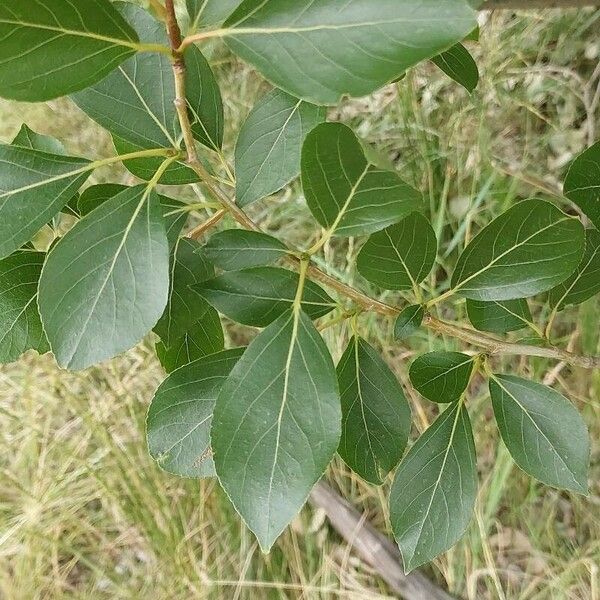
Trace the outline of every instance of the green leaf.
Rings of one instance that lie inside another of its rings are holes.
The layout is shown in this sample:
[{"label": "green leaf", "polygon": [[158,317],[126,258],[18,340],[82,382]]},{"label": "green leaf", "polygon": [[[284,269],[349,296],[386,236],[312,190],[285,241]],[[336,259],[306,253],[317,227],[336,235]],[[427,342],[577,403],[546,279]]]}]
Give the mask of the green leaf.
[{"label": "green leaf", "polygon": [[223,350],[224,346],[224,338],[222,326],[218,313],[211,307],[207,307],[201,319],[192,325],[188,331],[172,345],[168,347],[160,340],[156,345],[156,353],[163,368],[169,373],[178,368],[202,357]]},{"label": "green leaf", "polygon": [[[233,272],[228,272],[192,287],[220,312],[239,323],[259,327],[265,327],[290,309],[294,300],[299,280],[298,274],[284,269],[273,267],[257,267]],[[332,299],[322,288],[312,281],[306,281],[302,303],[302,308],[311,319],[317,319],[329,313],[336,305]]]},{"label": "green leaf", "polygon": [[400,222],[372,235],[362,248],[357,259],[357,269],[367,280],[385,289],[392,290],[418,290],[418,286],[430,272],[434,264],[437,252],[437,240],[433,229],[429,222],[422,214],[414,212]]},{"label": "green leaf", "polygon": [[169,292],[167,305],[162,316],[153,329],[157,333],[166,347],[171,347],[189,331],[193,324],[199,321],[209,307],[205,300],[190,286],[200,283],[214,276],[214,268],[203,255],[196,253],[201,246],[195,240],[180,238],[177,243],[171,260]]},{"label": "green leaf", "polygon": [[[127,185],[108,183],[94,185],[87,188],[81,193],[77,205],[77,210],[82,217],[90,213],[96,208],[116,195],[124,190],[129,189]],[[187,220],[187,213],[184,211],[176,212],[184,206],[184,203],[178,200],[159,195],[159,200],[162,206],[164,219],[167,231],[167,236],[170,248],[174,247]]]},{"label": "green leaf", "polygon": [[580,304],[600,292],[600,232],[595,229],[587,229],[586,234],[586,247],[582,261],[573,275],[549,292],[549,304],[559,310],[567,306]]},{"label": "green leaf", "polygon": [[226,271],[243,269],[258,266],[269,265],[287,254],[287,247],[277,239],[264,233],[244,230],[231,229],[220,232],[212,236],[202,250],[207,259],[211,261],[217,267]]},{"label": "green leaf", "polygon": [[43,135],[35,132],[29,128],[26,124],[23,125],[10,145],[42,151],[51,154],[66,155],[67,153],[63,144],[58,140],[50,136]]},{"label": "green leaf", "polygon": [[237,202],[242,207],[276,192],[300,174],[300,161],[302,145],[308,132],[325,119],[326,113],[324,109],[297,99],[281,90],[275,89],[259,100],[248,116],[239,133],[235,151],[236,192]]},{"label": "green leaf", "polygon": [[[112,134],[118,154],[145,149],[179,147],[181,132],[174,102],[175,98],[174,76],[171,61],[167,55],[158,53],[146,53],[135,55],[97,84],[72,96],[77,105],[93,119]],[[194,45],[186,53],[186,93],[195,139],[212,148],[221,147],[223,133],[223,109],[219,90],[209,65]],[[127,3],[116,3],[117,8],[136,30],[140,38],[156,43],[168,44],[165,26],[140,7]],[[160,182],[170,184],[197,182],[197,177],[189,168],[176,163],[166,172]],[[153,165],[160,165],[160,160],[144,158],[126,165],[134,174],[147,178]]]},{"label": "green leaf", "polygon": [[0,258],[4,258],[17,250],[32,238],[35,233],[64,208],[90,174],[88,161],[84,159],[49,154],[41,151],[10,145],[0,145]]},{"label": "green leaf", "polygon": [[[18,133],[11,143],[11,145],[40,151],[51,154],[66,155],[67,153],[63,144],[55,138],[37,133],[30,129],[27,125],[23,124]],[[76,217],[80,216],[77,209],[77,205],[79,196],[75,194],[60,211]]]},{"label": "green leaf", "polygon": [[572,163],[567,173],[564,184],[564,194],[582,210],[596,228],[600,230],[600,140],[580,154]]},{"label": "green leaf", "polygon": [[394,338],[399,341],[406,339],[414,334],[421,326],[424,316],[425,310],[422,305],[411,305],[402,310],[395,323],[394,330]]},{"label": "green leaf", "polygon": [[79,212],[82,217],[88,214],[105,202],[124,190],[128,189],[128,186],[120,184],[107,183],[105,184],[101,184],[93,185],[85,189],[81,194],[79,198],[77,207]]},{"label": "green leaf", "polygon": [[476,87],[479,80],[479,73],[477,65],[469,52],[464,45],[458,43],[453,46],[432,59],[437,66],[452,79],[461,85],[471,94]]},{"label": "green leaf", "polygon": [[476,329],[489,332],[498,333],[504,333],[519,330],[525,328],[532,320],[530,309],[526,299],[518,299],[499,301],[485,301],[471,300],[467,299],[466,306],[469,320]]},{"label": "green leaf", "polygon": [[579,265],[584,249],[584,229],[580,221],[567,215],[549,202],[533,199],[520,202],[501,215],[481,231],[466,248],[460,257],[452,278],[452,286],[455,291],[468,298],[476,300],[505,300],[528,297],[548,290],[569,277]]},{"label": "green leaf", "polygon": [[216,403],[211,434],[216,471],[222,486],[247,525],[255,534],[263,551],[267,551],[305,502],[313,485],[321,476],[337,450],[341,426],[340,402],[335,369],[327,348],[308,316],[298,309],[283,314],[253,340],[223,386]]},{"label": "green leaf", "polygon": [[406,446],[411,424],[411,413],[402,389],[393,373],[373,348],[364,340],[355,336],[351,340],[337,367],[337,373],[340,390],[342,411],[342,433],[338,453],[350,468],[367,481],[377,485],[381,484],[384,478],[399,462]]},{"label": "green leaf", "polygon": [[51,347],[59,365],[65,368],[82,369],[114,356],[132,347],[154,326],[162,314],[167,302],[169,282],[169,252],[163,217],[157,195],[143,185],[130,188],[110,199],[76,224],[54,247],[49,254],[41,275],[38,301],[43,324]]},{"label": "green leaf", "polygon": [[188,13],[190,17],[191,24],[191,28],[195,29],[200,25],[204,27],[218,25],[220,24],[238,7],[242,0],[187,0]]},{"label": "green leaf", "polygon": [[170,249],[174,248],[188,219],[189,212],[180,210],[186,205],[179,200],[167,197],[162,195],[158,195],[161,208],[166,229],[166,233]]},{"label": "green leaf", "polygon": [[37,291],[40,274],[45,257],[44,253],[28,251],[19,251],[0,261],[0,363],[7,363],[17,360],[26,350],[33,349],[42,354],[48,351],[49,347],[42,327],[37,304]]},{"label": "green leaf", "polygon": [[30,2],[3,2],[0,6],[0,55],[3,59],[0,65],[0,96],[14,100],[31,101],[46,101],[84,88],[100,80],[140,48],[137,36],[108,0],[37,0],[34,7]]},{"label": "green leaf", "polygon": [[309,208],[319,224],[340,236],[351,236],[371,233],[382,229],[399,221],[410,213],[423,207],[422,195],[407,184],[394,172],[382,170],[368,163],[362,146],[351,129],[341,123],[323,123],[311,131],[306,138],[302,151],[301,167],[304,192]]},{"label": "green leaf", "polygon": [[434,402],[441,403],[450,403],[458,400],[467,389],[473,369],[473,358],[464,354],[456,352],[437,351],[425,354],[417,358],[410,367],[409,376],[414,387],[424,397]]},{"label": "green leaf", "polygon": [[463,0],[404,0],[400,11],[396,0],[351,0],[341,6],[338,0],[245,0],[225,23],[225,40],[232,50],[255,67],[273,84],[297,97],[320,104],[337,104],[343,95],[364,96],[391,81],[422,60],[430,58],[463,39],[477,24],[475,11]]},{"label": "green leaf", "polygon": [[477,478],[475,448],[470,420],[466,409],[459,403],[444,411],[415,443],[401,463],[397,471],[390,495],[390,518],[395,538],[402,553],[405,571],[408,572],[430,561],[453,546],[465,532],[471,517],[477,494]]},{"label": "green leaf", "polygon": [[586,494],[588,489],[587,479],[590,451],[589,435],[585,423],[573,405],[563,396],[549,387],[514,376],[494,374],[489,383],[495,417],[503,440],[517,465],[526,472],[547,485]]},{"label": "green leaf", "polygon": [[146,423],[148,447],[150,454],[165,471],[184,477],[201,478],[215,475],[210,444],[210,430],[215,402],[223,384],[245,349],[237,348],[216,353],[196,360],[174,371],[160,386],[156,392],[149,408]]},{"label": "green leaf", "polygon": [[466,41],[473,41],[478,42],[480,39],[480,28],[478,24],[464,39]]}]

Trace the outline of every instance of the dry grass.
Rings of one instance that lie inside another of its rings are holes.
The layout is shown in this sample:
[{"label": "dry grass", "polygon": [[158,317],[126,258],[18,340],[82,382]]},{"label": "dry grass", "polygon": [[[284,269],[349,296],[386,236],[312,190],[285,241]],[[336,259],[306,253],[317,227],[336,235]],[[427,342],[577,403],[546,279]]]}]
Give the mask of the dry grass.
[{"label": "dry grass", "polygon": [[[306,508],[268,556],[263,556],[214,482],[183,481],[159,471],[146,452],[143,430],[145,409],[163,376],[147,342],[123,356],[81,374],[59,371],[50,357],[27,356],[0,371],[0,597],[12,600],[75,598],[150,598],[173,600],[188,598],[261,599],[386,598],[389,591],[328,528],[321,514]],[[330,115],[344,120],[394,159],[403,175],[428,192],[433,220],[443,242],[440,262],[430,287],[442,287],[460,249],[478,227],[517,198],[535,194],[544,197],[558,188],[566,165],[600,131],[597,105],[600,11],[543,13],[515,18],[498,14],[484,27],[476,55],[483,75],[479,89],[471,98],[429,64],[418,68],[397,86],[389,87],[364,100],[348,101]],[[566,367],[559,371],[550,362],[506,357],[498,367],[540,378],[548,377],[582,409],[594,440],[591,495],[587,498],[555,491],[530,480],[513,463],[498,439],[484,386],[474,387],[471,403],[482,483],[475,517],[464,540],[429,568],[429,574],[458,596],[473,600],[503,598],[514,600],[599,600],[600,500],[598,455],[600,374]],[[96,157],[110,152],[109,139],[64,99],[42,107],[0,103],[0,137],[9,140],[21,122],[65,140],[69,150]],[[296,184],[274,198],[251,208],[263,227],[299,245],[307,245],[315,231]],[[250,70],[216,47],[211,57],[225,91],[229,150],[238,124],[264,86]],[[408,358],[420,351],[456,345],[424,334],[407,348],[391,344],[390,323],[366,316],[360,321],[364,334],[377,345],[405,383]],[[337,460],[327,475],[357,507],[362,508],[381,529],[387,529],[386,486],[381,489],[366,486]],[[561,314],[557,329],[566,345],[572,335],[576,349],[590,353],[600,352],[597,299]],[[356,248],[352,241],[326,247],[327,268],[352,283]],[[416,434],[434,417],[433,408],[411,394]],[[343,326],[327,330],[325,336],[337,360],[348,335]],[[128,180],[124,172],[102,172],[96,179]],[[229,336],[239,342],[249,331],[228,326]],[[463,309],[459,304],[452,309],[459,317]]]}]

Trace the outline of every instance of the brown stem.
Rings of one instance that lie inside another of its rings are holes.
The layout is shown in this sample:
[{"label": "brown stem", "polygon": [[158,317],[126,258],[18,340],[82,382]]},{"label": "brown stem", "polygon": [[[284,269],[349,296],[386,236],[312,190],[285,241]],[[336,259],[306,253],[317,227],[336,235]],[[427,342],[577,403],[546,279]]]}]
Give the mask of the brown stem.
[{"label": "brown stem", "polygon": [[[188,113],[185,92],[185,67],[180,50],[181,44],[181,35],[176,19],[172,0],[167,0],[166,4],[168,32],[173,53],[173,68],[175,80],[176,96],[175,103],[187,153],[187,163],[197,173],[208,190],[243,228],[254,231],[260,231],[260,227],[221,190],[210,173],[198,158]],[[441,321],[429,316],[425,321],[425,326],[434,331],[450,335],[466,342],[485,349],[490,353],[507,353],[551,358],[564,361],[570,364],[587,368],[600,368],[600,357],[591,357],[579,356],[557,348],[546,348],[505,342],[480,333],[474,330]],[[309,267],[307,273],[310,278],[323,284],[349,299],[365,311],[373,311],[386,316],[394,316],[401,312],[399,308],[379,301],[332,277],[313,265]],[[300,263],[302,252],[291,250],[295,256],[287,256],[287,262],[297,268]],[[200,235],[221,219],[215,216],[214,221],[209,220],[197,228]]]}]

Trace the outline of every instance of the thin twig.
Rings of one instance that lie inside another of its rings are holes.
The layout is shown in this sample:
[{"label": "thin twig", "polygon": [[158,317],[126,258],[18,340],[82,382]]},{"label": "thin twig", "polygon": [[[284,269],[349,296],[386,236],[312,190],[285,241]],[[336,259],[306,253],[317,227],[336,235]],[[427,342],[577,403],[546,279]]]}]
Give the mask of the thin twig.
[{"label": "thin twig", "polygon": [[483,11],[512,9],[515,10],[530,10],[566,8],[573,8],[596,7],[600,6],[600,0],[488,0],[479,5],[479,10]]}]

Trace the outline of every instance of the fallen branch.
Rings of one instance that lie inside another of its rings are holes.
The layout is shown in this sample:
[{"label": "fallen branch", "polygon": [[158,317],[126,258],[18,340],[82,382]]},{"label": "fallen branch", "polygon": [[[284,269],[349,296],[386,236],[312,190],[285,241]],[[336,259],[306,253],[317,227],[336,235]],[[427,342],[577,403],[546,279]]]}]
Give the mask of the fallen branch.
[{"label": "fallen branch", "polygon": [[314,487],[310,497],[310,503],[315,507],[324,510],[332,526],[351,546],[362,559],[378,572],[381,577],[395,593],[405,600],[455,600],[417,571],[405,576],[401,564],[401,556],[397,546],[364,519],[356,509],[326,484],[321,481]]}]

